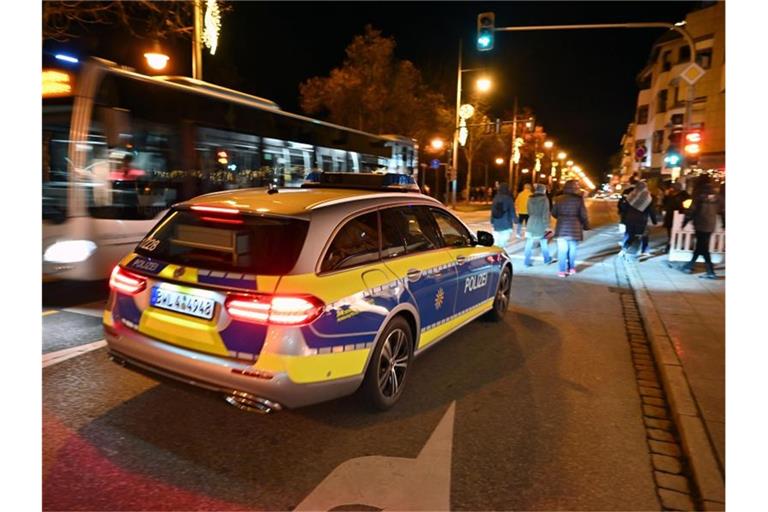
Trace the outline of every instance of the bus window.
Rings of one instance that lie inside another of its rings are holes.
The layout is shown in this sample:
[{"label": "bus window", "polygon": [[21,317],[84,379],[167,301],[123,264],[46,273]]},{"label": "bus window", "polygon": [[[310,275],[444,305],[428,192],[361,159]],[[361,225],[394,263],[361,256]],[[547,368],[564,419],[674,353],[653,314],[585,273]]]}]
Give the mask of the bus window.
[{"label": "bus window", "polygon": [[72,109],[71,105],[44,106],[42,120],[42,215],[44,220],[63,221],[67,215],[67,189],[68,185],[67,166],[67,153],[69,146],[69,129]]},{"label": "bus window", "polygon": [[253,135],[204,127],[199,127],[197,131],[196,153],[197,167],[200,171],[204,192],[228,189],[266,186],[269,179],[266,172],[260,167],[259,150],[259,138]]}]

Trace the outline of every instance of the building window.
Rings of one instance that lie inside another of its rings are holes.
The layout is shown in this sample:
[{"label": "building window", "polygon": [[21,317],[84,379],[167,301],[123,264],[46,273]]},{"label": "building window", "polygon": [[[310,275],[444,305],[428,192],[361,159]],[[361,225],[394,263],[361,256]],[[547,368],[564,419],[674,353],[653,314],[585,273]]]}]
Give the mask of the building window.
[{"label": "building window", "polygon": [[713,49],[710,48],[701,50],[696,53],[696,63],[700,66],[705,69],[709,69],[711,67],[712,59],[712,50]]},{"label": "building window", "polygon": [[637,124],[639,125],[646,124],[648,120],[648,105],[642,105],[638,107],[637,116]]},{"label": "building window", "polygon": [[668,94],[668,89],[664,89],[659,91],[657,95],[657,104],[656,113],[662,113],[666,112],[667,108]]},{"label": "building window", "polygon": [[652,82],[652,73],[649,73],[648,75],[644,77],[638,82],[638,86],[640,90],[646,90],[651,88]]},{"label": "building window", "polygon": [[674,125],[675,126],[679,125],[683,125],[684,115],[682,114],[675,114],[671,116],[670,120],[670,124]]},{"label": "building window", "polygon": [[658,130],[653,132],[653,153],[661,153],[663,150],[663,144],[664,130]]},{"label": "building window", "polygon": [[666,50],[662,55],[662,71],[669,71],[671,68],[671,63],[670,58],[671,54],[671,50]]},{"label": "building window", "polygon": [[691,52],[690,47],[691,46],[685,45],[679,48],[678,59],[677,64],[682,63],[690,61],[691,56]]}]

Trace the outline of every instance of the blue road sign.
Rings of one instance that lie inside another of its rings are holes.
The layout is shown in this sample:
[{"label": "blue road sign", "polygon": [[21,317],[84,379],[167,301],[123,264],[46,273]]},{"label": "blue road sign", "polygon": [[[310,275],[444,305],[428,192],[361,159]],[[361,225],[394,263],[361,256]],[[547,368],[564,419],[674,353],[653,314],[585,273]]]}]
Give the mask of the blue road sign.
[{"label": "blue road sign", "polygon": [[435,169],[439,169],[440,165],[440,161],[437,159],[432,159],[430,162],[430,168]]}]

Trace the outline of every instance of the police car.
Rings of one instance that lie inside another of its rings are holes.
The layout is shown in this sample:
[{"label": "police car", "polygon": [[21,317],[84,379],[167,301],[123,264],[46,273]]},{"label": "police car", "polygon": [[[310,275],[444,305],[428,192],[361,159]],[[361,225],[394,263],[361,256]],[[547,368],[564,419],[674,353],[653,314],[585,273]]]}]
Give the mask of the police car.
[{"label": "police car", "polygon": [[129,255],[116,266],[110,278],[111,292],[102,318],[110,354],[117,362],[225,393],[228,402],[243,409],[265,412],[308,405],[360,391],[373,407],[384,410],[396,403],[408,382],[413,358],[472,320],[485,314],[498,321],[508,308],[513,269],[506,251],[493,245],[492,234],[481,231],[475,235],[438,201],[419,193],[399,177],[323,173],[319,183],[309,183],[298,189],[243,189],[208,194],[174,206]]}]

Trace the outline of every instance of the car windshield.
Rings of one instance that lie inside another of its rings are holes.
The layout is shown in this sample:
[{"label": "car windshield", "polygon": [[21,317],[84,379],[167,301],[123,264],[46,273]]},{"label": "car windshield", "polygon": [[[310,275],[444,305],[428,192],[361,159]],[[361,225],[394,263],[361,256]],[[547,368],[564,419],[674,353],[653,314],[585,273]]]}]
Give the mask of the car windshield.
[{"label": "car windshield", "polygon": [[213,270],[234,271],[264,275],[281,275],[289,272],[294,266],[306,238],[309,222],[295,218],[239,215],[178,210],[173,210],[161,220],[158,224],[138,245],[136,252],[142,255],[171,263]]}]

